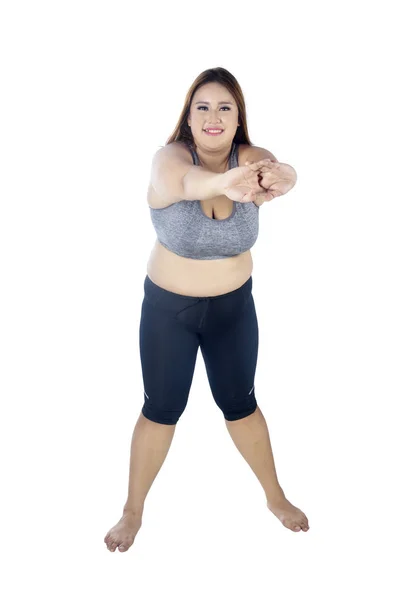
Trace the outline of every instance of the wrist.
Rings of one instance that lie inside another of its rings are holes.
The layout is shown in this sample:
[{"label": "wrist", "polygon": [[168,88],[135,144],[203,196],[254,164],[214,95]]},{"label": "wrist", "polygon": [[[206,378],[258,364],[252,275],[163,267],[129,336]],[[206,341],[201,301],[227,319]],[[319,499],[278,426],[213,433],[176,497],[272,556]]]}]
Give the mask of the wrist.
[{"label": "wrist", "polygon": [[226,182],[225,173],[212,173],[209,183],[209,189],[210,197],[212,198],[217,196],[224,195],[226,187],[225,180]]}]

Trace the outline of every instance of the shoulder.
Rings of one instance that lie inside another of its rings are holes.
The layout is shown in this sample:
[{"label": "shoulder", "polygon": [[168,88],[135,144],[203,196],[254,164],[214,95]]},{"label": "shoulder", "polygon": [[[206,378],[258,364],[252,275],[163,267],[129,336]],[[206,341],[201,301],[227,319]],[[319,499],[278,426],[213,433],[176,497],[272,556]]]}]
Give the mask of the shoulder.
[{"label": "shoulder", "polygon": [[191,152],[188,144],[184,142],[180,141],[176,141],[165,145],[159,148],[155,155],[163,155],[180,156],[178,157],[186,156],[191,157]]},{"label": "shoulder", "polygon": [[161,147],[156,151],[153,157],[151,170],[153,174],[164,170],[175,171],[186,167],[193,164],[193,160],[191,151],[188,145],[180,141],[178,142],[172,142]]},{"label": "shoulder", "polygon": [[269,151],[261,147],[253,146],[246,144],[239,144],[238,153],[238,160],[239,166],[244,166],[246,161],[250,161],[255,162],[261,160],[265,158],[270,158],[273,162],[278,162],[277,158]]},{"label": "shoulder", "polygon": [[[188,167],[193,165],[192,155],[188,145],[180,141],[171,143],[160,147],[153,156],[150,179],[147,195],[147,202],[150,207],[155,209],[164,208],[176,202],[176,198],[173,191],[171,193],[170,189],[175,190],[176,188],[175,180],[188,171]],[[162,190],[161,194],[158,190]]]}]

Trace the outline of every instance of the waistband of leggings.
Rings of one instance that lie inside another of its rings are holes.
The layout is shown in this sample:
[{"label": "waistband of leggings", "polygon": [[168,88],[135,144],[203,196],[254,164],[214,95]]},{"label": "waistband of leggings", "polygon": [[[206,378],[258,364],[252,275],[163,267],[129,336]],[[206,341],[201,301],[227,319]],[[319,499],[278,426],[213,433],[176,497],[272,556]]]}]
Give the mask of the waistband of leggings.
[{"label": "waistband of leggings", "polygon": [[144,291],[147,296],[154,300],[172,299],[173,298],[197,301],[202,300],[208,300],[210,301],[225,298],[233,295],[244,294],[244,295],[249,294],[252,290],[252,276],[240,287],[231,291],[220,295],[216,295],[208,297],[204,296],[198,297],[178,294],[165,289],[156,284],[146,275],[144,282]]}]

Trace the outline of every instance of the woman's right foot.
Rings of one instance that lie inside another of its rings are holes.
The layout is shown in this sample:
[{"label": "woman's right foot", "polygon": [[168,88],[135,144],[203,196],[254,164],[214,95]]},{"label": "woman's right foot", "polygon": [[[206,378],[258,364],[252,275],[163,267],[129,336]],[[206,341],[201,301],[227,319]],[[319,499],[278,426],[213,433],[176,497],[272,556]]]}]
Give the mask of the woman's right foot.
[{"label": "woman's right foot", "polygon": [[117,547],[121,553],[127,551],[132,544],[142,524],[142,515],[126,512],[115,526],[109,530],[104,539],[108,549],[113,553]]}]

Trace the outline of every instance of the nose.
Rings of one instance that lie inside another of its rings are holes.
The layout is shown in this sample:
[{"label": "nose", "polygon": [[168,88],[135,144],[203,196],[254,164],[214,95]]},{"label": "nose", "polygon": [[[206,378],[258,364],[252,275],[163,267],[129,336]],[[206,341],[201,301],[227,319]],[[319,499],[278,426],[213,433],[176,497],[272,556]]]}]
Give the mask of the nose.
[{"label": "nose", "polygon": [[211,124],[220,123],[221,121],[220,114],[217,108],[216,110],[210,109],[209,114],[209,120]]}]

